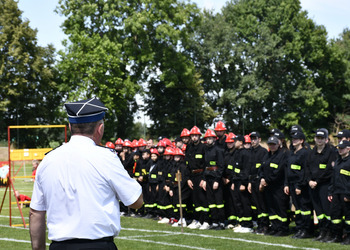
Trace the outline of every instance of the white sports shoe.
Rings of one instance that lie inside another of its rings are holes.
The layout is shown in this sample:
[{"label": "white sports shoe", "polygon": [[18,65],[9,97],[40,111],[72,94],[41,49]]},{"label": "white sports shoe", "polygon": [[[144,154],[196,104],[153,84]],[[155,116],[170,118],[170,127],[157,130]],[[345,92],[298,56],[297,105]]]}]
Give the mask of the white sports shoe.
[{"label": "white sports shoe", "polygon": [[[181,220],[179,220],[179,221],[173,224],[172,227],[181,227]],[[185,219],[183,219],[183,227],[187,227],[187,224]]]},{"label": "white sports shoe", "polygon": [[168,224],[169,223],[169,219],[165,217],[158,221],[159,224]]},{"label": "white sports shoe", "polygon": [[198,228],[201,230],[205,230],[209,229],[210,226],[209,223],[205,222]]},{"label": "white sports shoe", "polygon": [[198,221],[194,220],[187,226],[189,229],[196,229],[198,224],[200,224]]},{"label": "white sports shoe", "polygon": [[254,230],[251,228],[243,227],[239,227],[241,228],[236,228],[238,229],[233,231],[235,232],[242,233],[252,233]]}]

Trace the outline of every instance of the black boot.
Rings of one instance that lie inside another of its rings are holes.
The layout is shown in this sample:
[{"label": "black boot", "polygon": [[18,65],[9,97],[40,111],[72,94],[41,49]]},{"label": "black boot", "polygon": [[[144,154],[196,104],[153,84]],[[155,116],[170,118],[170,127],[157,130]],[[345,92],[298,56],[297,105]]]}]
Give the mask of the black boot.
[{"label": "black boot", "polygon": [[320,241],[326,237],[327,235],[327,231],[321,231],[319,235],[313,240],[318,241]]}]

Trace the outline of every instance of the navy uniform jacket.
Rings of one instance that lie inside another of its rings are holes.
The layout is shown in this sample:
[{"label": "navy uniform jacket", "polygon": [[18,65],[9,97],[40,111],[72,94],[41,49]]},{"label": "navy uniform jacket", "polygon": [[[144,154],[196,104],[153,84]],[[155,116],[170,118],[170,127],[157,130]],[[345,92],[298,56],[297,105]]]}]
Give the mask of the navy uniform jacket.
[{"label": "navy uniform jacket", "polygon": [[272,152],[268,152],[268,153],[265,158],[261,167],[260,168],[259,175],[260,177],[265,179],[266,183],[271,186],[283,186],[284,182],[284,178],[285,170],[287,163],[287,159],[286,154],[281,150],[283,149],[278,149],[273,155]]},{"label": "navy uniform jacket", "polygon": [[[216,146],[215,145],[209,146],[205,145],[205,164],[206,170],[205,168],[204,174],[205,180],[213,180],[219,183],[221,179],[224,171],[224,154],[223,150]],[[214,171],[210,171],[206,169],[211,167],[217,167],[218,169]]]},{"label": "navy uniform jacket", "polygon": [[251,147],[250,152],[250,161],[249,180],[251,181],[255,179],[258,175],[259,169],[261,166],[264,159],[268,153],[268,151],[260,145],[255,148]]},{"label": "navy uniform jacket", "polygon": [[333,167],[332,163],[336,161],[337,155],[335,148],[331,146],[327,143],[321,153],[317,153],[317,147],[314,147],[312,151],[309,154],[307,162],[307,182],[311,181],[309,180],[315,181],[319,184],[324,183],[326,183],[330,181],[333,173]]},{"label": "navy uniform jacket", "polygon": [[233,173],[234,171],[233,177],[231,181],[236,185],[247,185],[249,180],[250,162],[250,150],[244,149],[246,148],[240,148],[242,149],[237,149],[235,150],[233,166]]},{"label": "navy uniform jacket", "polygon": [[288,158],[287,168],[285,176],[285,181],[284,185],[289,187],[289,184],[294,184],[296,188],[300,189],[303,187],[307,186],[306,170],[306,166],[308,155],[308,151],[307,149],[303,147],[303,148],[296,152],[291,152]]},{"label": "navy uniform jacket", "polygon": [[338,158],[336,161],[334,168],[334,175],[333,175],[331,183],[329,187],[329,195],[338,194],[342,194],[346,196],[348,198],[350,198],[350,155],[344,158]]},{"label": "navy uniform jacket", "polygon": [[[189,176],[198,175],[196,174],[192,174],[192,170],[203,169],[204,171],[205,165],[205,158],[204,160],[205,152],[205,146],[204,144],[200,142],[200,143],[196,145],[193,143],[188,144],[186,148],[186,150],[185,161],[189,172]],[[199,175],[203,175],[203,171],[202,173]]]}]

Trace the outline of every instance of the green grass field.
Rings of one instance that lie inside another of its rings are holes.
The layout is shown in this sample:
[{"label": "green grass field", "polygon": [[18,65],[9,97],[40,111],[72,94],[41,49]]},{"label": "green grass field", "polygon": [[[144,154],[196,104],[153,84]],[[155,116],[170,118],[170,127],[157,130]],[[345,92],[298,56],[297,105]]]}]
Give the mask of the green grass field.
[{"label": "green grass field", "polygon": [[[235,233],[231,230],[214,231],[212,230],[192,230],[185,228],[183,233],[181,233],[181,228],[174,228],[169,225],[162,225],[153,220],[141,218],[121,217],[121,224],[123,228],[119,236],[114,239],[119,249],[204,249],[285,249],[349,249],[349,246],[345,246],[338,244],[329,244],[316,242],[311,239],[296,240],[289,237],[283,237],[279,238],[271,236],[264,236],[260,235]],[[0,249],[31,249],[29,232],[28,228],[21,226],[9,227],[9,194],[8,192],[0,216]],[[14,184],[15,188],[24,194],[31,196],[33,186],[33,182],[28,179],[15,179]],[[12,205],[12,224],[22,224],[22,220],[16,204]],[[27,223],[28,219],[29,208],[23,208],[23,213]],[[30,162],[26,164],[26,174],[31,173],[31,165]],[[24,176],[24,165],[18,173],[17,176]],[[5,188],[0,188],[1,202],[4,195]],[[47,239],[47,247],[51,241]],[[15,201],[11,191],[12,197],[12,201]],[[16,168],[21,167],[17,163]]]}]

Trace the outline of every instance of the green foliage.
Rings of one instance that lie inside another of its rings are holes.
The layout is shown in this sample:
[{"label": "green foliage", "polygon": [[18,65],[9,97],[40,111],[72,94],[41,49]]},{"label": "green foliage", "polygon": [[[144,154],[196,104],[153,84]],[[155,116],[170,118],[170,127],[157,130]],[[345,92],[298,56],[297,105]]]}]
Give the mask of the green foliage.
[{"label": "green foliage", "polygon": [[334,127],[335,133],[345,128],[350,128],[350,63],[350,30],[345,28],[340,38],[332,42],[332,48],[334,52],[335,56],[331,63],[332,63],[333,69],[336,73],[338,77],[333,86],[329,91],[329,98],[332,98],[333,115],[334,123]]},{"label": "green foliage", "polygon": [[[37,31],[29,27],[29,22],[21,18],[22,12],[18,9],[16,1],[10,0],[5,0],[0,2],[0,86],[0,134],[1,138],[6,138],[7,130],[7,126],[12,125],[56,124],[61,122],[58,115],[61,102],[61,93],[58,88],[59,83],[58,74],[54,64],[55,50],[51,44],[47,47],[41,47],[37,45],[36,35]],[[35,131],[29,135],[21,132],[16,133],[13,138],[16,143],[21,140],[21,144],[17,147],[43,146],[47,145],[50,139],[50,135],[42,132]]]},{"label": "green foliage", "polygon": [[331,62],[336,60],[336,56],[330,48],[327,42],[327,34],[323,26],[319,26],[307,17],[307,13],[301,10],[300,2],[292,0],[236,0],[227,3],[220,14],[206,13],[206,17],[201,26],[197,31],[195,49],[195,57],[198,62],[196,65],[200,70],[204,79],[208,101],[213,109],[222,114],[227,126],[236,133],[241,133],[242,129],[266,131],[267,127],[277,127],[289,131],[290,125],[299,124],[309,131],[317,127],[327,126],[331,120],[330,115],[333,111],[330,106],[329,94],[329,90],[337,79]]}]

